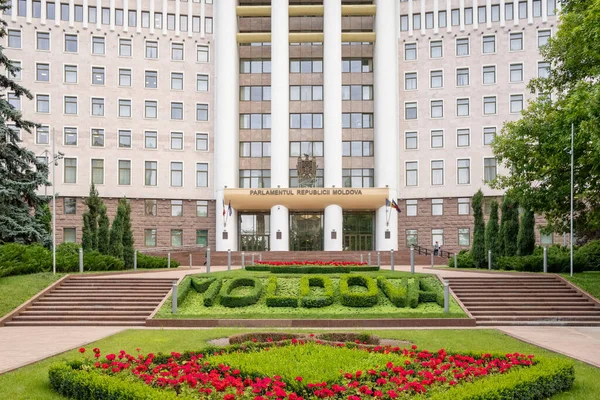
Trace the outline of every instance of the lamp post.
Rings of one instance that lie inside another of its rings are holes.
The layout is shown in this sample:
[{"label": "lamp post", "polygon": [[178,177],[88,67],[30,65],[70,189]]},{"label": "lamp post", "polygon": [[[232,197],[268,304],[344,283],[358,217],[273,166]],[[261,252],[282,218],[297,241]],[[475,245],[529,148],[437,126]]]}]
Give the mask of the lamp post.
[{"label": "lamp post", "polygon": [[570,276],[573,277],[573,228],[574,206],[574,123],[572,123],[571,130],[571,171],[570,203]]},{"label": "lamp post", "polygon": [[[60,152],[56,153],[55,148],[55,131],[53,127],[52,132],[52,160],[48,155],[48,150],[45,150],[43,154],[45,155],[47,165],[52,162],[52,231],[52,256],[53,274],[56,274],[56,234],[55,236],[56,228],[56,209],[55,202],[56,204],[55,168],[59,160],[64,158],[64,153]],[[47,185],[45,189],[47,192]]]}]

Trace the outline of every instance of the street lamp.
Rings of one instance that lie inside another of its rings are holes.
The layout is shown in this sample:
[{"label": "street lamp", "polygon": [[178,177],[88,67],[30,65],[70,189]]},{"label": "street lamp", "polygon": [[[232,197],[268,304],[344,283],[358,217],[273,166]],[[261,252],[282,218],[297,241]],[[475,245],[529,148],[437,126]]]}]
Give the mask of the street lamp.
[{"label": "street lamp", "polygon": [[572,123],[571,136],[571,172],[570,203],[570,276],[573,277],[573,227],[574,205],[574,123]]}]

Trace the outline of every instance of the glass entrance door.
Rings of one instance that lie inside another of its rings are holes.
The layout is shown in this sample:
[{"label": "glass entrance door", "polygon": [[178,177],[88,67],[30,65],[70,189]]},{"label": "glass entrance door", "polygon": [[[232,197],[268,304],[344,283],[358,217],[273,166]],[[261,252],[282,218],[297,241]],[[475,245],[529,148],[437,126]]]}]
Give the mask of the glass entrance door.
[{"label": "glass entrance door", "polygon": [[323,251],[323,213],[290,213],[290,251]]},{"label": "glass entrance door", "polygon": [[343,217],[344,241],[344,250],[351,251],[369,251],[374,250],[374,232],[375,216],[373,212],[344,212]]},{"label": "glass entrance door", "polygon": [[257,214],[240,214],[239,227],[239,247],[240,251],[269,251],[270,247],[270,215],[261,213]]}]

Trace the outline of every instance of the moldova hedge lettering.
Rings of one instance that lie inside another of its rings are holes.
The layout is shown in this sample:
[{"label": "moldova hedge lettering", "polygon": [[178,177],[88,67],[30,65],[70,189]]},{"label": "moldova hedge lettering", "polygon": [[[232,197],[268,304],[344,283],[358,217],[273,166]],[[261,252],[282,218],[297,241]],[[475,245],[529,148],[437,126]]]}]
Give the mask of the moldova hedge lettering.
[{"label": "moldova hedge lettering", "polygon": [[216,278],[206,278],[202,279],[196,278],[191,278],[192,285],[196,292],[201,293],[205,293],[213,282],[215,282]]},{"label": "moldova hedge lettering", "polygon": [[397,307],[401,308],[407,306],[407,290],[406,286],[402,285],[396,285],[391,282],[395,281],[399,281],[399,279],[389,279],[383,276],[379,276],[377,279],[377,283],[379,287],[382,291],[393,304]]},{"label": "moldova hedge lettering", "polygon": [[[339,286],[341,301],[342,305],[353,307],[371,307],[377,304],[378,300],[378,290],[377,285],[372,278],[362,275],[346,275],[341,277]],[[366,292],[350,291],[350,287],[355,285],[358,286],[366,287],[367,291]]]},{"label": "moldova hedge lettering", "polygon": [[[230,280],[223,288],[221,295],[220,302],[223,306],[230,307],[245,307],[256,303],[259,299],[262,293],[262,284],[259,279],[252,277],[241,277]],[[232,291],[237,288],[245,286],[251,287],[252,289],[248,294],[232,294]]]},{"label": "moldova hedge lettering", "polygon": [[[333,304],[333,296],[334,292],[332,283],[330,277],[320,276],[302,276],[300,283],[300,302],[302,307],[311,308],[321,308]],[[310,289],[311,286],[324,288],[324,295],[310,295]]]},{"label": "moldova hedge lettering", "polygon": [[294,308],[298,307],[299,300],[296,296],[290,295],[277,295],[277,277],[273,276],[269,278],[269,279],[266,291],[266,303],[268,307],[292,307]]},{"label": "moldova hedge lettering", "polygon": [[372,272],[379,271],[379,266],[359,265],[331,266],[292,265],[284,265],[280,266],[270,265],[250,265],[245,267],[248,271],[270,272],[274,273],[287,274],[291,273],[296,274],[325,274],[359,272]]},{"label": "moldova hedge lettering", "polygon": [[210,307],[215,304],[220,291],[222,287],[222,279],[217,279],[212,282],[208,288],[204,293],[203,302],[205,307]]}]

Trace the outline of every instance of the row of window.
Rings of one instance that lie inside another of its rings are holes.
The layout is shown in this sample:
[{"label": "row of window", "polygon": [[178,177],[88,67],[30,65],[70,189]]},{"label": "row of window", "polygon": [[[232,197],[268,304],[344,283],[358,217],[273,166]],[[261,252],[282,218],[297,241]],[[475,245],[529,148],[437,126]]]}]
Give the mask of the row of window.
[{"label": "row of window", "polygon": [[[147,247],[157,247],[157,235],[158,229],[154,228],[144,229],[144,245]],[[171,247],[183,247],[183,229],[170,229],[170,243]],[[63,242],[70,243],[75,243],[77,240],[77,228],[73,227],[65,227],[63,230]],[[206,247],[208,244],[208,230],[196,229],[196,245],[199,247]]]},{"label": "row of window", "polygon": [[[323,113],[290,113],[290,123],[289,127],[292,129],[323,129]],[[373,113],[342,113],[342,128],[347,129],[372,129],[374,120]],[[271,114],[257,114],[240,114],[239,121],[240,119],[239,128],[243,130],[254,129],[271,129]]]},{"label": "row of window", "polygon": [[[63,200],[63,213],[66,215],[73,215],[77,214],[77,199],[74,197],[65,197]],[[158,216],[158,201],[154,199],[146,199],[144,202],[144,216]],[[170,216],[183,216],[183,200],[170,200]],[[208,217],[208,200],[198,200],[196,203],[196,217]]]},{"label": "row of window", "polygon": [[[461,185],[467,185],[471,184],[471,159],[467,158],[463,159],[457,159],[456,164],[456,184]],[[445,184],[445,160],[432,160],[430,163],[430,185],[435,186],[440,186]],[[405,185],[412,187],[419,186],[419,172],[418,161],[405,161]],[[484,158],[484,182],[491,182],[496,178],[497,172],[497,162],[495,158]]]},{"label": "row of window", "polygon": [[[341,61],[342,73],[369,73],[373,72],[373,58],[343,58]],[[240,74],[271,74],[271,59],[240,59]],[[323,59],[290,59],[290,73],[323,73]]]},{"label": "row of window", "polygon": [[[434,12],[426,12],[423,21],[420,13],[412,13],[412,22],[407,14],[400,16],[400,31],[409,31],[411,27],[413,30],[427,29],[433,29],[435,20]],[[514,2],[506,2],[504,6],[504,19],[508,21],[517,19],[525,19],[529,18],[527,1],[516,1]],[[476,9],[478,23],[499,22],[501,18],[501,9],[499,4],[490,5],[489,10],[487,5],[478,6]],[[452,9],[450,15],[450,25],[457,26],[461,25],[461,20],[463,25],[472,25],[474,22],[474,11],[473,7],[465,7],[461,16],[461,9]],[[556,0],[533,0],[532,5],[532,17],[542,17],[542,1],[547,1],[547,15],[551,16],[555,15],[556,5]],[[448,22],[448,15],[446,10],[440,10],[438,13],[438,27],[443,28],[447,26]]]},{"label": "row of window", "polygon": [[[107,55],[107,41],[105,36],[96,36],[92,35],[90,44],[92,55]],[[79,35],[75,33],[64,33],[64,52],[69,53],[79,53]],[[144,40],[144,57],[147,59],[159,59],[159,41],[155,40]],[[185,44],[182,42],[170,42],[170,59],[174,61],[185,61]],[[22,48],[23,41],[21,29],[8,29],[8,39],[7,44],[9,48]],[[124,38],[118,38],[118,56],[129,57],[133,56],[133,44],[132,39]],[[35,42],[37,50],[50,51],[50,32],[36,32],[36,40]],[[209,62],[209,46],[196,44],[196,62]]]},{"label": "row of window", "polygon": [[[457,228],[458,238],[458,245],[467,247],[471,245],[470,238],[470,228]],[[418,229],[405,229],[405,241],[407,247],[416,246],[418,245]],[[444,233],[444,229],[438,229],[431,229],[431,246],[435,245],[436,243],[440,246],[443,246],[445,237]],[[540,230],[540,243],[543,245],[549,245],[553,244],[553,235],[545,233]]]},{"label": "row of window", "polygon": [[[291,85],[289,92],[289,97],[290,101],[323,101],[323,85]],[[373,85],[342,85],[342,101],[350,101],[373,100]],[[271,86],[240,86],[240,101],[271,101]]]},{"label": "row of window", "polygon": [[[313,157],[324,157],[324,143],[321,141],[290,141],[290,157],[300,157],[306,155]],[[373,157],[374,149],[373,141],[342,141],[342,157]],[[252,141],[254,142],[240,142],[240,148],[239,155],[243,158],[252,158],[271,157],[271,142]]]},{"label": "row of window", "polygon": [[[98,8],[94,6],[87,6],[87,20],[90,24],[99,22],[104,25],[110,25],[112,15],[112,23],[117,26],[137,27],[139,23],[142,28],[150,28],[152,22],[155,29],[163,29],[163,14],[160,12],[154,12],[154,22],[151,21],[151,13],[148,11],[141,11],[141,21],[138,21],[137,10],[128,9],[126,13],[123,9],[114,8],[114,14],[111,15],[111,9],[107,7]],[[68,3],[60,3],[60,12],[57,16],[56,2],[46,2],[46,19],[53,20],[58,16],[60,20],[69,22],[71,10]],[[191,31],[197,33],[201,32],[201,16],[192,16],[190,21],[187,14],[179,14],[179,25],[178,29],[183,32],[188,32],[188,23],[191,22]],[[72,10],[72,17],[75,22],[84,22],[84,6],[76,4]],[[42,14],[42,5],[41,1],[33,0],[32,5],[31,16],[34,18],[41,18]],[[17,0],[17,16],[27,17],[27,0]],[[166,26],[167,30],[176,30],[176,14],[166,14]],[[204,32],[208,34],[213,34],[213,17],[205,17]],[[8,8],[3,11],[6,16],[12,13],[11,6],[12,0],[7,0]]]},{"label": "row of window", "polygon": [[[470,147],[472,142],[471,137],[471,128],[460,128],[456,130],[456,147]],[[444,129],[434,129],[430,131],[430,148],[444,148],[445,146]],[[404,146],[406,150],[415,150],[419,148],[419,140],[417,131],[407,131],[404,135]],[[496,127],[483,127],[483,139],[482,141],[483,145],[491,145],[496,136],[497,131]]]},{"label": "row of window", "polygon": [[[483,115],[496,115],[498,112],[498,105],[497,96],[484,96],[482,100],[483,105],[482,110]],[[471,102],[469,98],[458,98],[456,101],[456,106],[454,115],[458,117],[469,117],[471,114]],[[519,114],[524,108],[524,94],[509,94],[509,112]],[[444,100],[430,100],[430,118],[444,118]],[[406,102],[404,106],[404,116],[405,120],[411,120],[418,119],[418,111],[417,102]]]},{"label": "row of window", "polygon": [[[239,172],[239,188],[271,188],[271,169],[241,169]],[[361,188],[374,187],[374,169],[370,168],[358,168],[354,169],[342,169],[343,187]],[[289,170],[290,181],[288,187],[298,187],[300,182],[297,170]],[[315,187],[323,187],[323,169],[317,169]]]}]

